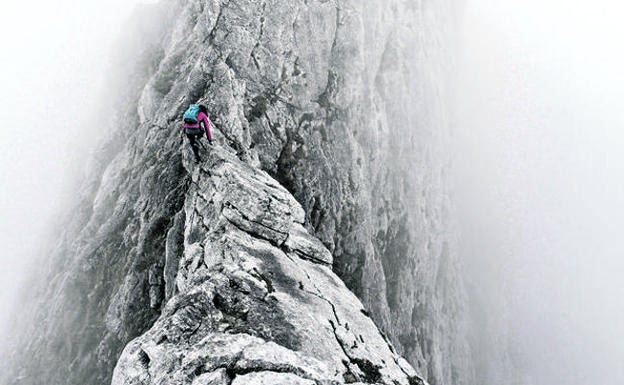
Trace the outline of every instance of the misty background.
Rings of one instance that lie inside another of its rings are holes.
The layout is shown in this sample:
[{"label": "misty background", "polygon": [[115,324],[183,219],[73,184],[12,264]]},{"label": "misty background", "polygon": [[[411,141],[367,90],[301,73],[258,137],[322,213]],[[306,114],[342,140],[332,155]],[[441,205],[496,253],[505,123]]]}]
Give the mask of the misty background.
[{"label": "misty background", "polygon": [[[104,118],[97,116],[105,102],[106,80],[110,78],[112,53],[123,37],[123,29],[137,4],[154,2],[146,0],[130,0],[86,1],[82,0],[28,1],[5,0],[0,5],[0,71],[2,78],[0,89],[0,215],[0,283],[0,309],[9,309],[32,263],[45,259],[59,233],[60,217],[67,217],[72,198],[78,196],[79,181],[96,143],[104,136]],[[0,314],[0,331],[4,330],[9,313],[3,310]],[[0,332],[0,346],[5,344],[7,333]]]},{"label": "misty background", "polygon": [[[624,224],[624,154],[623,74],[624,58],[621,41],[624,31],[620,23],[623,8],[614,1],[510,0],[499,1],[465,0],[459,19],[455,100],[449,101],[455,108],[453,145],[455,196],[463,238],[461,251],[475,301],[473,311],[484,324],[477,324],[483,348],[492,350],[491,357],[484,353],[482,379],[492,384],[503,384],[503,371],[491,364],[497,352],[509,347],[523,377],[530,385],[581,384],[590,382],[603,385],[624,384],[624,319],[623,248],[620,232]],[[0,4],[1,83],[0,92],[0,264],[0,309],[9,309],[29,265],[46,256],[58,233],[59,215],[66,215],[85,164],[102,133],[97,117],[111,64],[111,50],[122,42],[123,26],[140,0],[111,0],[104,2],[71,0],[18,2],[10,0]],[[7,311],[0,311],[0,344],[10,331],[4,330]]]},{"label": "misty background", "polygon": [[[493,322],[476,325],[485,333],[506,328],[509,332],[491,336],[490,344],[509,345],[527,383],[536,385],[587,384],[615,385],[624,383],[624,258],[623,232],[624,226],[624,64],[622,4],[614,1],[512,0],[499,1],[467,0],[461,26],[461,50],[457,78],[457,115],[455,125],[455,160],[464,234],[463,253],[474,291],[478,292],[484,307],[475,311],[489,313]],[[494,373],[480,373],[494,383],[505,383]]]}]

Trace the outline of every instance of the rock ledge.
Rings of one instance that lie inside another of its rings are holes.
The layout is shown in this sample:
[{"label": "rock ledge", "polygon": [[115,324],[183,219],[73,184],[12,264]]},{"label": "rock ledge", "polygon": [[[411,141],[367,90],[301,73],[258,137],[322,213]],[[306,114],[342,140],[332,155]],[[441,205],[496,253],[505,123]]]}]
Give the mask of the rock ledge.
[{"label": "rock ledge", "polygon": [[207,161],[200,166],[184,162],[192,177],[192,185],[185,202],[184,252],[180,260],[175,290],[177,294],[171,298],[153,327],[126,347],[116,367],[112,385],[157,384],[222,385],[285,384],[378,384],[401,385],[425,384],[410,365],[398,355],[364,310],[361,303],[331,270],[332,257],[328,250],[304,228],[304,211],[291,194],[267,174],[244,163],[226,149],[214,147],[209,152]]}]

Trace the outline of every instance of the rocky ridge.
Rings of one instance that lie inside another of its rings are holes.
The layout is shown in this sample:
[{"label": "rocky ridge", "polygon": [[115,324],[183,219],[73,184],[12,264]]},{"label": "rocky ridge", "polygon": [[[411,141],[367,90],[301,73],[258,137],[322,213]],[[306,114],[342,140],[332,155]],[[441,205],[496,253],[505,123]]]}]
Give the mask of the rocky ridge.
[{"label": "rocky ridge", "polygon": [[230,151],[218,147],[209,149],[207,160],[200,165],[186,163],[193,180],[185,202],[184,251],[183,256],[167,253],[167,265],[179,266],[179,271],[169,276],[178,293],[168,301],[159,319],[150,330],[127,346],[118,363],[113,378],[113,385],[146,384],[338,384],[342,383],[419,384],[425,383],[377,329],[360,302],[331,270],[332,257],[328,250],[304,228],[305,213],[292,195],[267,174],[242,162]]},{"label": "rocky ridge", "polygon": [[[191,0],[164,2],[163,11],[149,20],[155,32],[147,45],[137,33],[138,49],[123,61],[128,68],[115,84],[121,95],[111,122],[111,137],[96,157],[77,206],[36,285],[29,293],[33,323],[28,321],[23,340],[3,383],[38,384],[109,384],[115,370],[116,385],[128,381],[225,381],[267,382],[266,376],[278,376],[294,381],[383,383],[420,381],[398,356],[403,356],[432,384],[470,384],[472,366],[464,331],[463,291],[449,226],[449,206],[445,183],[447,122],[443,103],[445,58],[441,52],[450,4],[409,1],[296,0],[291,1]],[[218,145],[199,168],[183,162],[179,144],[179,116],[190,102],[204,102],[211,112]],[[204,348],[223,358],[220,365],[199,356]],[[278,365],[268,365],[268,347],[275,348]],[[338,355],[326,356],[312,350],[321,347]],[[226,342],[235,348],[228,353],[218,349]],[[248,349],[260,355],[245,358]]]}]

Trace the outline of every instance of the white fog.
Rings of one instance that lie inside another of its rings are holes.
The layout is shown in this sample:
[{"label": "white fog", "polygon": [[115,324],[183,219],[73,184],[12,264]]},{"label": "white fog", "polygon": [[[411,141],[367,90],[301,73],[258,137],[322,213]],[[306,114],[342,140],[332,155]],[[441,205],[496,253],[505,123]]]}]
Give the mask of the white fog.
[{"label": "white fog", "polygon": [[[0,242],[3,246],[0,255],[0,279],[3,283],[3,289],[0,293],[0,308],[7,309],[15,297],[17,288],[27,271],[26,266],[36,258],[45,258],[53,243],[52,235],[57,235],[59,218],[79,192],[73,191],[98,138],[103,134],[93,118],[99,109],[110,64],[110,54],[123,34],[122,27],[136,5],[147,1],[114,0],[105,2],[70,0],[25,2],[9,0],[0,4],[0,46],[3,53],[0,65],[2,76],[0,122]],[[0,328],[6,320],[7,312],[1,311],[0,316]],[[3,332],[0,341],[5,341]]]},{"label": "white fog", "polygon": [[[589,2],[554,0],[466,0],[459,12],[455,97],[449,104],[455,108],[452,151],[459,222],[463,238],[460,251],[472,291],[480,300],[473,313],[487,313],[479,345],[491,353],[483,353],[481,380],[501,384],[503,372],[489,360],[509,347],[524,385],[618,385],[624,382],[624,282],[624,244],[620,233],[624,227],[624,46],[622,42],[624,5],[608,0]],[[76,183],[101,133],[93,116],[97,113],[110,65],[110,53],[122,34],[122,26],[140,0],[103,2],[70,0],[21,2],[10,0],[0,4],[0,71],[2,75],[0,121],[0,253],[1,309],[10,309],[30,264],[50,251],[60,223],[56,220],[70,205]],[[5,341],[6,311],[0,312],[0,345]]]},{"label": "white fog", "polygon": [[502,1],[468,0],[461,28],[462,50],[458,76],[459,86],[456,142],[459,156],[456,163],[461,171],[460,188],[469,186],[463,212],[469,214],[471,248],[463,250],[472,256],[465,262],[477,286],[488,299],[490,313],[509,329],[508,340],[530,384],[620,384],[624,382],[624,298],[624,288],[621,277],[624,272],[624,246],[620,232],[624,224],[624,116],[622,109],[624,98],[624,49],[620,41],[624,31],[621,21],[623,6],[616,1]]}]

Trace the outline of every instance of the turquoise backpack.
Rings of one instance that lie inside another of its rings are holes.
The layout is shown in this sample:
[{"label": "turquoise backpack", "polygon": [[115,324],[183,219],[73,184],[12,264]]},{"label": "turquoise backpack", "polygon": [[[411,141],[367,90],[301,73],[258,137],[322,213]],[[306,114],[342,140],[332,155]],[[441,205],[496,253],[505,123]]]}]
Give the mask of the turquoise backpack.
[{"label": "turquoise backpack", "polygon": [[199,105],[195,104],[191,104],[184,114],[183,117],[184,122],[190,124],[194,124],[198,123],[198,117],[200,110],[200,109]]}]

